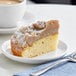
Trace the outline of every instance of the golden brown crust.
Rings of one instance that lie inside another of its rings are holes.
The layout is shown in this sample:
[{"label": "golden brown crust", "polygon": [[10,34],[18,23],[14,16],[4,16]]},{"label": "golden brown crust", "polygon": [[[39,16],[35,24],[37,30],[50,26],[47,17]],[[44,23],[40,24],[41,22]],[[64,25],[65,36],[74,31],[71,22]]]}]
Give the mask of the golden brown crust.
[{"label": "golden brown crust", "polygon": [[20,56],[21,56],[22,52],[22,48],[17,45],[19,44],[14,43],[11,39],[11,48],[13,55]]}]

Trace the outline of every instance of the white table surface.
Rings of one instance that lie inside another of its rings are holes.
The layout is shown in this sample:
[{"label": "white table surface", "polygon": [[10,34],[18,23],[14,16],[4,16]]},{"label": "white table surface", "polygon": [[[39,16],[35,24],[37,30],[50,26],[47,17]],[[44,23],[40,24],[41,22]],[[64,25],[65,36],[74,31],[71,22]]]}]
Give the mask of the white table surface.
[{"label": "white table surface", "polygon": [[[68,53],[72,53],[71,52],[76,50],[76,6],[62,5],[27,5],[26,11],[27,11],[32,14],[33,14],[33,15],[36,21],[37,20],[43,20],[58,19],[60,22],[60,29],[59,33],[60,33],[59,39],[65,42],[66,42],[66,43],[68,46]],[[0,56],[0,68],[1,66],[0,71],[0,76],[12,76],[11,74],[13,74],[19,72],[29,69],[37,65],[33,65],[22,63],[16,62],[7,58],[1,53]],[[10,39],[11,35],[6,35],[8,34],[2,35],[0,33],[0,53],[1,51],[1,46],[3,42],[9,39]],[[12,73],[10,74],[8,73]]]}]

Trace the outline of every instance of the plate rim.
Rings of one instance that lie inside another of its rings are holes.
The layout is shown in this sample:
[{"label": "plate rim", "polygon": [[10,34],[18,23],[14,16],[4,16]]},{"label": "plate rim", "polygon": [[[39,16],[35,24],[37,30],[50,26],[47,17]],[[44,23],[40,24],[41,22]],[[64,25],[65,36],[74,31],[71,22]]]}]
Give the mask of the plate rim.
[{"label": "plate rim", "polygon": [[[66,49],[64,53],[60,55],[56,58],[57,57],[51,58],[52,57],[48,58],[44,58],[46,59],[40,58],[42,59],[38,58],[40,59],[36,58],[24,58],[16,56],[13,55],[8,53],[9,52],[6,52],[4,48],[3,48],[6,43],[10,42],[10,40],[5,41],[2,45],[1,48],[2,53],[6,56],[6,57],[15,61],[22,62],[21,60],[29,60],[33,61],[31,60],[36,61],[41,61],[41,60],[45,61],[43,60],[47,61],[45,60],[49,61],[57,59],[63,57],[67,52],[68,47],[66,43],[60,40],[59,39],[59,43],[60,41],[65,44],[67,48]],[[22,63],[26,63],[28,62],[24,62]],[[7,57],[7,55],[8,55],[8,56]]]}]

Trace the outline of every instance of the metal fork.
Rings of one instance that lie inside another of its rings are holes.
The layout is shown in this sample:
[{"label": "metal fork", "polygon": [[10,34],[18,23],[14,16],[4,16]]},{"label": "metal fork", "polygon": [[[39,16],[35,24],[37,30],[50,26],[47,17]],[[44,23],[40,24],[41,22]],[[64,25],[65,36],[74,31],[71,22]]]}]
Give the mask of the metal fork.
[{"label": "metal fork", "polygon": [[76,62],[76,52],[73,52],[72,54],[66,57],[64,57],[64,58],[57,61],[55,63],[48,66],[42,69],[35,72],[33,72],[29,75],[32,76],[38,76],[42,74],[47,72],[47,71],[56,67],[61,64],[63,64],[69,61],[72,62]]}]

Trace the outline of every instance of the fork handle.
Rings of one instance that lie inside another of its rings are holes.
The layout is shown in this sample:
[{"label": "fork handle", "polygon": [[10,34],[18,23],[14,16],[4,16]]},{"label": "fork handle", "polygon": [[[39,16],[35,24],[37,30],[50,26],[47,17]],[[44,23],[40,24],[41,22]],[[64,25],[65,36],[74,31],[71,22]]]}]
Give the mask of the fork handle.
[{"label": "fork handle", "polygon": [[67,62],[68,61],[70,60],[68,58],[64,58],[64,59],[59,60],[55,62],[55,63],[48,66],[42,69],[35,72],[33,72],[29,75],[32,76],[38,76],[48,71],[49,70],[54,68],[60,65],[61,64],[63,64]]}]

